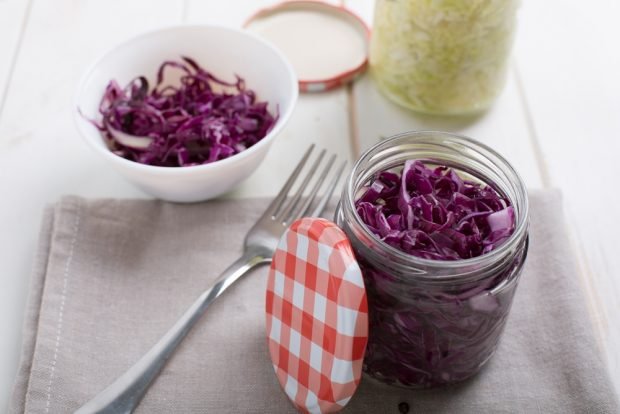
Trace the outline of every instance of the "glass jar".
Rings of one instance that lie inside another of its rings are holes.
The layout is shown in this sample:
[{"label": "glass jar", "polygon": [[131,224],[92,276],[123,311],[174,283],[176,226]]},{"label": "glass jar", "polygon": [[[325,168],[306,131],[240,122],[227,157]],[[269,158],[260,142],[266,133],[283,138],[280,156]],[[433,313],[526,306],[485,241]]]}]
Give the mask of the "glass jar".
[{"label": "glass jar", "polygon": [[479,112],[487,108],[500,92],[505,82],[509,56],[513,41],[519,0],[377,0],[370,49],[370,62],[371,72],[381,91],[398,104],[420,112],[439,114],[463,114]]},{"label": "glass jar", "polygon": [[[528,201],[525,186],[517,173],[504,158],[491,149],[469,138],[442,132],[421,131],[401,134],[383,141],[368,150],[355,165],[345,185],[336,214],[336,222],[345,232],[350,240],[363,273],[369,304],[369,339],[363,366],[365,373],[385,383],[414,388],[425,388],[462,381],[479,371],[494,353],[504,327],[527,253],[528,239]],[[515,210],[515,229],[509,239],[492,251],[475,258],[451,261],[422,259],[405,253],[383,242],[368,229],[356,212],[355,201],[363,187],[379,172],[400,168],[408,159],[417,159],[429,164],[444,165],[455,169],[464,178],[493,186],[497,192],[509,199]]]}]

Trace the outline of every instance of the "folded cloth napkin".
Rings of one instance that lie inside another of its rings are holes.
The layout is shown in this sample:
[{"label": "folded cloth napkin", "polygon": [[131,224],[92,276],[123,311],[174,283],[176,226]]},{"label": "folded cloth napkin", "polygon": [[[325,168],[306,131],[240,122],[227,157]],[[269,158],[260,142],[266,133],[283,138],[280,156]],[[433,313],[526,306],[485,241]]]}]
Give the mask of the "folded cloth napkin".
[{"label": "folded cloth napkin", "polygon": [[[12,413],[70,413],[103,389],[147,351],[218,274],[240,254],[243,237],[269,200],[217,201],[202,204],[182,205],[140,200],[90,200],[68,197],[45,213],[39,251],[35,267],[25,325],[22,359],[11,403]],[[561,205],[558,192],[531,193],[531,240],[529,256],[503,338],[496,354],[480,374],[462,384],[441,390],[417,391],[377,385],[364,379],[344,412],[357,413],[456,413],[620,413],[620,409],[592,331],[562,220]],[[157,378],[136,411],[140,413],[278,413],[295,412],[278,383],[270,361],[264,329],[264,306],[267,266],[247,275],[212,305]]]}]

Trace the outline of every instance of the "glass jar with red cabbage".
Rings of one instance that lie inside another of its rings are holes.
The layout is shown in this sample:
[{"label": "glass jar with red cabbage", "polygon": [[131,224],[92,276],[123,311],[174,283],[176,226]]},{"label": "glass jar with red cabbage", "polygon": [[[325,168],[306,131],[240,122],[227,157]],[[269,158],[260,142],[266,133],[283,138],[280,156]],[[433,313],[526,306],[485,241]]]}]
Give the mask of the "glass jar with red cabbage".
[{"label": "glass jar with red cabbage", "polygon": [[382,141],[367,151],[355,165],[345,185],[336,214],[336,221],[349,237],[362,270],[369,300],[369,338],[363,368],[367,375],[384,383],[411,388],[428,388],[462,381],[477,373],[495,352],[505,325],[527,253],[528,239],[528,199],[523,181],[509,163],[492,149],[469,138],[442,132],[421,131],[401,134]]}]

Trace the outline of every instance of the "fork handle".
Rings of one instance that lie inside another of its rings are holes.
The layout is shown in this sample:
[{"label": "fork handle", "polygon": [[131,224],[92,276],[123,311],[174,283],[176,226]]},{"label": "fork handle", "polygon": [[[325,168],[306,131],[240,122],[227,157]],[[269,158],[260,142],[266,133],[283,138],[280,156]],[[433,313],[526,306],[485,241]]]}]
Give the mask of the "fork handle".
[{"label": "fork handle", "polygon": [[160,371],[177,347],[213,301],[219,297],[227,288],[256,265],[269,262],[270,256],[258,251],[246,250],[241,257],[232,264],[218,277],[213,285],[205,291],[199,297],[163,337],[143,356],[130,368],[106,388],[77,410],[75,414],[110,413],[131,413],[136,407],[154,379]]}]

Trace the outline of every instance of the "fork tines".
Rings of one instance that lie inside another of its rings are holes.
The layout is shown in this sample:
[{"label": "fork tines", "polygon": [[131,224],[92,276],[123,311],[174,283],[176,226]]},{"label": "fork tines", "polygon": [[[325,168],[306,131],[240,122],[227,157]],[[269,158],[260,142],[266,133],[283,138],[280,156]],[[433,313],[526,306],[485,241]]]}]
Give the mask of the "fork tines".
[{"label": "fork tines", "polygon": [[[321,165],[326,153],[325,149],[321,150],[303,179],[298,185],[294,194],[288,198],[288,194],[299,176],[314,149],[315,145],[313,143],[308,149],[293,172],[267,210],[271,215],[273,220],[281,222],[286,225],[301,217],[310,216],[318,217],[322,214],[336,187],[346,165],[346,161],[342,163],[327,183],[323,194],[312,209],[316,197],[336,160],[337,156],[333,153],[322,167]],[[303,194],[310,186],[311,181],[315,181],[307,195]],[[314,176],[318,171],[318,176],[313,180]]]}]

